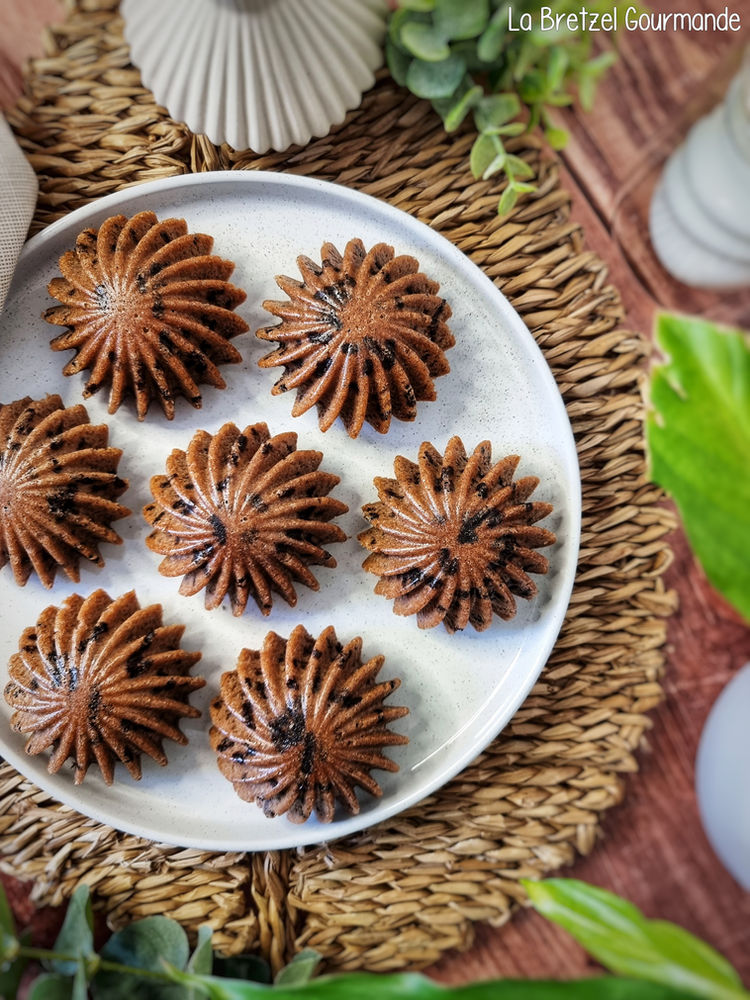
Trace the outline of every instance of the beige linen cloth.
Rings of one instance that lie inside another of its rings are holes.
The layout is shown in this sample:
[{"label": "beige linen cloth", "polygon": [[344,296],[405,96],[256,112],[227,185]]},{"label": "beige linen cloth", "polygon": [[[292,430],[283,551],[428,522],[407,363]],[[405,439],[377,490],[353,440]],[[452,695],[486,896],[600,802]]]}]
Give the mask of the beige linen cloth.
[{"label": "beige linen cloth", "polygon": [[18,145],[4,117],[0,113],[0,313],[8,292],[18,258],[24,243],[36,204],[38,186],[35,174]]}]

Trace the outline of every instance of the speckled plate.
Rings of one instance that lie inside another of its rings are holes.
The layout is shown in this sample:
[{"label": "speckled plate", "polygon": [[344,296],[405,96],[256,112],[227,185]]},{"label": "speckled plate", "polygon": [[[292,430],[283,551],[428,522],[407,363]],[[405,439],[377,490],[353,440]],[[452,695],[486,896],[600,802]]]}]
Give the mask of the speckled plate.
[{"label": "speckled plate", "polygon": [[[0,325],[0,401],[59,392],[68,406],[80,402],[83,376],[64,378],[60,372],[67,356],[53,353],[47,345],[56,331],[39,317],[51,302],[45,290],[61,254],[72,246],[78,233],[114,214],[153,210],[159,217],[184,216],[191,230],[211,233],[215,252],[237,262],[233,281],[249,293],[241,310],[252,331],[234,341],[245,362],[223,368],[226,390],[205,389],[202,411],[178,400],[176,419],[169,423],[155,405],[141,424],[129,403],[109,417],[105,394],[86,403],[92,422],[108,422],[111,443],[124,451],[119,471],[131,484],[122,500],[135,514],[116,525],[126,544],[104,547],[105,568],[84,567],[78,586],[59,578],[50,593],[33,576],[24,589],[16,587],[8,566],[0,572],[0,681],[5,684],[8,662],[24,626],[35,622],[41,610],[75,592],[85,595],[102,586],[114,597],[134,587],[142,604],[162,602],[166,621],[187,623],[183,647],[204,651],[197,669],[209,682],[192,700],[205,714],[184,724],[188,746],[167,745],[168,767],[144,759],[143,778],[136,783],[118,766],[116,783],[108,788],[93,766],[81,787],[74,787],[70,768],[48,775],[44,756],[26,757],[21,738],[9,730],[9,706],[0,704],[0,754],[57,799],[104,823],[157,841],[212,850],[256,850],[292,847],[341,837],[380,821],[419,801],[464,768],[507,723],[539,675],[561,627],[573,584],[580,534],[580,478],[570,424],[552,374],[524,323],[488,278],[447,240],[400,210],[349,189],[304,177],[254,172],[194,174],[131,187],[76,211],[31,240],[22,255]],[[393,725],[411,741],[390,751],[399,773],[374,772],[384,790],[380,800],[361,793],[361,813],[323,825],[313,819],[299,826],[282,817],[269,821],[256,806],[242,802],[218,770],[208,739],[208,706],[222,671],[234,667],[241,647],[258,648],[268,630],[287,636],[299,622],[315,635],[332,623],[343,641],[362,635],[365,656],[386,655],[382,677],[400,676],[402,685],[391,701],[409,706],[411,714]],[[273,433],[294,429],[301,447],[324,451],[324,468],[342,477],[336,494],[350,506],[341,522],[349,540],[333,547],[338,568],[318,570],[319,592],[301,587],[296,609],[277,601],[268,620],[252,609],[235,619],[227,606],[206,612],[201,595],[186,599],[177,593],[179,582],[157,574],[158,557],[144,547],[148,528],[139,511],[150,500],[149,477],[164,471],[166,457],[174,447],[185,447],[196,428],[214,432],[229,419],[241,427],[264,419]],[[326,239],[342,247],[356,235],[368,245],[382,241],[419,258],[424,271],[441,282],[441,292],[452,306],[456,346],[448,352],[452,372],[436,381],[438,400],[420,404],[415,423],[395,422],[384,437],[366,425],[358,440],[350,440],[340,423],[321,434],[313,411],[293,420],[290,397],[269,394],[277,372],[259,370],[256,362],[269,348],[251,333],[269,320],[259,303],[279,296],[274,274],[297,274],[295,260],[300,252],[315,258]],[[373,594],[375,578],[360,568],[365,555],[355,536],[366,526],[360,505],[374,499],[373,476],[390,474],[397,454],[415,458],[420,444],[429,440],[442,452],[450,436],[459,433],[468,449],[489,438],[496,459],[513,452],[522,455],[518,473],[540,476],[536,497],[553,502],[556,511],[542,523],[558,533],[558,543],[548,550],[551,573],[538,579],[540,593],[509,624],[496,619],[487,631],[448,635],[442,627],[420,632],[414,618],[396,618],[388,601]]]}]

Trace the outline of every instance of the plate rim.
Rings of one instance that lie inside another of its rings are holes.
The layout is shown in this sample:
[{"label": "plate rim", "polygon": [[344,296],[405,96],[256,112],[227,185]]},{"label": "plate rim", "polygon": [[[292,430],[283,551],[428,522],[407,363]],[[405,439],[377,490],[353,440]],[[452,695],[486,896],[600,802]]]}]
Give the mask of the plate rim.
[{"label": "plate rim", "polygon": [[[0,729],[0,755],[22,775],[55,800],[89,818],[127,834],[170,846],[214,852],[240,851],[250,853],[328,844],[389,821],[445,786],[477,758],[508,724],[542,673],[565,622],[576,577],[582,526],[582,487],[578,454],[572,427],[562,395],[548,363],[527,324],[484,270],[442,233],[410,213],[365,192],[330,181],[282,171],[234,170],[188,173],[130,185],[85,204],[45,227],[25,243],[15,270],[19,274],[25,260],[61,232],[102,212],[107,212],[142,195],[155,195],[193,186],[269,184],[273,186],[307,189],[368,207],[401,225],[407,224],[427,232],[435,250],[461,270],[469,269],[498,306],[499,314],[510,334],[527,338],[529,348],[567,429],[563,462],[574,473],[574,488],[568,496],[570,529],[565,541],[569,552],[570,576],[565,580],[563,566],[555,584],[559,597],[560,618],[556,628],[548,628],[545,641],[535,649],[534,665],[513,697],[503,702],[479,728],[472,742],[432,779],[406,794],[380,799],[374,809],[335,821],[335,835],[321,838],[319,826],[312,835],[304,836],[305,824],[289,824],[283,832],[276,828],[272,847],[243,847],[238,838],[232,839],[177,834],[152,821],[146,831],[127,818],[113,817],[107,809],[80,803],[75,794],[76,787],[59,789],[52,775],[28,773],[23,765],[29,760],[22,747],[16,749]],[[13,282],[7,298],[12,298]]]}]

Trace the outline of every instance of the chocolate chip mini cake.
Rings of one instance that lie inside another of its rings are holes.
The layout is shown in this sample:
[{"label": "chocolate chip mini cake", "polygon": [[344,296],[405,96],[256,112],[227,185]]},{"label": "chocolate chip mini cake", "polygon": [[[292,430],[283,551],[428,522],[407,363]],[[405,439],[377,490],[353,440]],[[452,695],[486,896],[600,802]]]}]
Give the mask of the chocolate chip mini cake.
[{"label": "chocolate chip mini cake", "polygon": [[384,701],[399,685],[399,680],[375,681],[385,659],[381,655],[362,663],[362,639],[356,638],[343,647],[330,626],[316,640],[300,624],[286,641],[272,632],[267,635],[260,651],[242,649],[236,670],[222,674],[220,696],[211,704],[211,743],[218,756],[219,767],[241,799],[258,804],[269,818],[285,813],[292,822],[303,823],[314,811],[321,822],[332,822],[337,802],[350,814],[357,814],[360,808],[356,793],[357,785],[376,797],[383,793],[370,772],[374,768],[395,772],[399,767],[382,753],[384,747],[408,744],[408,738],[388,730],[388,724],[408,714],[406,707],[384,707]]},{"label": "chocolate chip mini cake", "polygon": [[289,301],[265,301],[264,308],[282,321],[278,325],[257,331],[261,340],[280,342],[277,348],[258,362],[264,369],[283,365],[285,372],[272,389],[274,396],[296,388],[292,416],[300,416],[314,405],[318,408],[320,430],[327,431],[339,416],[351,437],[356,439],[366,421],[382,434],[388,430],[392,417],[405,421],[415,420],[418,401],[436,399],[433,379],[451,370],[444,352],[456,343],[447,325],[452,310],[438,294],[439,284],[419,271],[419,262],[411,256],[396,256],[393,248],[381,243],[367,251],[360,238],[349,241],[343,257],[332,243],[322,245],[322,266],[301,255],[297,262],[303,281],[280,275],[275,279]]},{"label": "chocolate chip mini cake", "polygon": [[69,758],[73,761],[75,784],[81,784],[91,763],[97,764],[107,785],[113,782],[115,764],[120,761],[135,780],[141,777],[141,754],[145,754],[164,766],[168,761],[161,742],[165,737],[183,745],[188,740],[178,727],[182,717],[197,718],[201,713],[188,703],[189,694],[206,684],[202,678],[189,676],[189,670],[202,656],[179,648],[184,625],[163,625],[160,604],[141,609],[133,591],[114,600],[100,589],[85,599],[75,594],[65,600],[62,607],[48,606],[34,627],[26,628],[19,641],[19,651],[10,658],[10,677],[4,695],[13,712],[10,723],[14,731],[29,735],[25,750],[30,756],[52,750],[47,770],[55,774]]},{"label": "chocolate chip mini cake", "polygon": [[158,568],[164,576],[183,576],[179,593],[190,596],[205,588],[205,607],[217,608],[228,595],[235,615],[242,614],[251,598],[265,616],[271,612],[274,591],[293,607],[297,601],[295,581],[317,591],[319,585],[309,566],[336,567],[336,560],[324,547],[327,543],[344,541],[347,535],[331,520],[349,509],[345,504],[328,495],[340,478],[321,470],[322,452],[296,449],[297,435],[289,432],[272,436],[264,422],[240,430],[233,424],[226,424],[214,435],[198,430],[185,452],[175,449],[167,460],[167,476],[152,477],[151,489],[155,502],[144,507],[144,516],[154,529],[147,539],[149,548],[165,557]]},{"label": "chocolate chip mini cake", "polygon": [[380,501],[363,506],[363,514],[372,526],[358,536],[363,546],[371,552],[362,566],[379,577],[375,592],[394,601],[393,611],[399,615],[416,614],[419,628],[429,628],[442,623],[449,632],[464,629],[469,623],[479,632],[489,627],[493,612],[506,621],[516,614],[516,597],[531,599],[538,591],[529,573],[547,574],[548,559],[535,550],[555,543],[555,534],[534,524],[554,510],[549,503],[528,501],[540,481],[534,476],[513,480],[519,457],[510,455],[492,465],[490,442],[482,442],[468,458],[460,437],[451,438],[443,458],[429,442],[420,445],[418,465],[400,456],[394,462],[395,479],[375,478]]},{"label": "chocolate chip mini cake", "polygon": [[235,264],[212,255],[213,238],[205,234],[189,234],[186,222],[180,219],[159,220],[152,212],[142,212],[129,219],[121,215],[107,219],[99,228],[80,233],[74,250],[64,253],[59,263],[63,277],[53,278],[47,289],[61,303],[43,313],[47,322],[70,328],[51,341],[53,351],[76,350],[76,356],[62,369],[65,376],[91,369],[83,394],[85,399],[109,386],[109,412],[114,414],[128,394],[134,395],[138,420],[143,420],[154,398],[170,420],[174,415],[176,397],[183,396],[195,407],[202,406],[201,383],[224,389],[225,384],[217,365],[242,361],[239,353],[229,341],[249,328],[233,310],[245,300],[245,293],[228,282]]},{"label": "chocolate chip mini cake", "polygon": [[17,585],[24,586],[33,571],[46,588],[51,588],[59,568],[71,580],[78,581],[80,560],[88,560],[100,567],[104,562],[98,547],[103,542],[120,544],[122,540],[110,526],[111,522],[129,515],[129,509],[119,504],[116,499],[127,489],[127,482],[118,477],[117,468],[122,452],[109,446],[107,425],[91,425],[84,405],[65,408],[59,395],[50,395],[39,401],[28,397],[0,407],[0,566],[10,563]]}]

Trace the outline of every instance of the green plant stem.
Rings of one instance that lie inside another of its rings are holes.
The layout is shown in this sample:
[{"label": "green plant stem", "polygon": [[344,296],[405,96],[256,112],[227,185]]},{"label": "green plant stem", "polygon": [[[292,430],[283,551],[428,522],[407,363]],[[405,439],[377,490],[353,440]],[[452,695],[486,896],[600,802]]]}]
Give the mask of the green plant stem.
[{"label": "green plant stem", "polygon": [[54,961],[77,962],[79,956],[35,947],[20,945],[18,954],[29,959],[39,961]]},{"label": "green plant stem", "polygon": [[[130,975],[145,978],[157,980],[167,983],[173,982],[169,975],[158,971],[135,968],[100,958],[98,970]],[[43,961],[75,962],[79,961],[79,956],[68,953],[59,952],[22,945],[19,949],[18,955],[32,960]]]},{"label": "green plant stem", "polygon": [[162,973],[158,971],[135,968],[110,961],[102,958],[97,971],[106,971],[135,976],[142,978],[156,979],[168,983],[172,983],[173,979],[166,973]]}]

